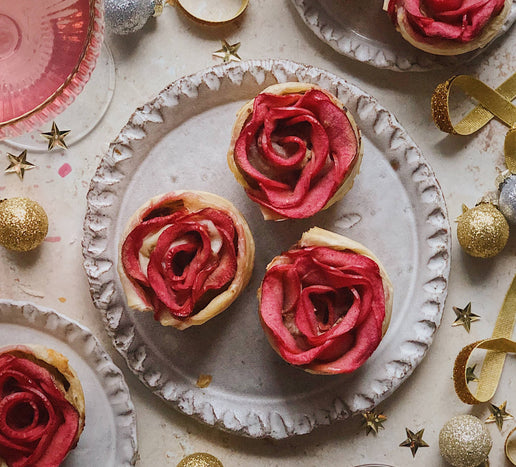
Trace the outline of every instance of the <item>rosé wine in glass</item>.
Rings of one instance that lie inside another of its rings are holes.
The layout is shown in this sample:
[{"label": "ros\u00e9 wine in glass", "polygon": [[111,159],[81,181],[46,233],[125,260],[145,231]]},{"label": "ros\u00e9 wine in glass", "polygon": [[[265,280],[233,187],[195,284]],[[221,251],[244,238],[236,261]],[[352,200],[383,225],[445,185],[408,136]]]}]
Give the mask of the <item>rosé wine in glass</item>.
[{"label": "ros\u00e9 wine in glass", "polygon": [[103,9],[101,0],[0,0],[0,139],[28,131],[50,119],[65,109],[82,89],[88,80],[94,67],[102,45],[103,27]]}]

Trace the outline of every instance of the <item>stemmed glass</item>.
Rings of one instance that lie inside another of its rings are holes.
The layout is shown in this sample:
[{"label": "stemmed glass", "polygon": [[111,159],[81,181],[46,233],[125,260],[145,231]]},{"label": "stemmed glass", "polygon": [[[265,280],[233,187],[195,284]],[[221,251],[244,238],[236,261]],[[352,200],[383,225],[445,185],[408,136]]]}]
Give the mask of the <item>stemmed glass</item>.
[{"label": "stemmed glass", "polygon": [[[91,76],[101,52],[104,29],[103,0],[10,0],[6,2],[0,2],[0,139],[11,138],[43,126],[70,105],[83,89]],[[112,79],[108,80],[102,79],[104,86],[113,86]],[[109,52],[104,62],[113,67]],[[90,130],[97,122],[89,123]]]}]

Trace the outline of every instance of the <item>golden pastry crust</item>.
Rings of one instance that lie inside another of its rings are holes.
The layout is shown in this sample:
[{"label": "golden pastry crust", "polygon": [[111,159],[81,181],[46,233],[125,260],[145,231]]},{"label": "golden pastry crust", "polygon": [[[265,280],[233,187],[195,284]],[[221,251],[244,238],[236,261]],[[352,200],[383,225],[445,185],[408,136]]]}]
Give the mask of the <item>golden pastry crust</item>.
[{"label": "golden pastry crust", "polygon": [[[512,7],[513,0],[505,0],[504,6],[501,12],[492,18],[484,27],[481,33],[475,38],[469,42],[461,43],[453,40],[428,38],[426,41],[418,41],[416,33],[407,18],[406,11],[402,8],[398,8],[396,14],[396,28],[405,40],[415,47],[428,53],[436,55],[452,56],[467,53],[484,47],[495,38],[498,32],[503,25]],[[391,0],[385,0],[383,9],[387,12],[387,7]]]},{"label": "golden pastry crust", "polygon": [[[357,156],[354,161],[351,171],[346,175],[339,188],[328,201],[323,208],[323,210],[328,208],[338,201],[342,199],[347,192],[352,188],[354,179],[359,172],[363,154],[363,146],[361,137],[361,133],[353,117],[345,107],[343,103],[328,91],[315,84],[298,82],[287,82],[272,85],[263,90],[261,94],[265,93],[278,95],[297,94],[303,94],[312,89],[318,90],[326,94],[337,107],[343,110],[351,125],[357,141]],[[250,118],[253,112],[254,98],[248,102],[238,111],[232,131],[231,139],[227,157],[228,166],[239,184],[245,189],[250,187],[237,165],[235,159],[235,146],[243,128]],[[283,220],[285,218],[279,214],[265,207],[260,205],[260,209],[265,220]]]},{"label": "golden pastry crust", "polygon": [[[255,249],[254,240],[248,224],[243,216],[232,203],[220,196],[207,192],[191,190],[178,190],[173,192],[153,197],[141,206],[130,218],[119,242],[119,252],[118,271],[123,289],[126,295],[128,306],[139,311],[156,311],[145,302],[138,292],[138,285],[128,277],[124,269],[122,259],[122,246],[129,233],[142,222],[142,214],[149,211],[150,206],[159,206],[173,199],[181,202],[177,205],[190,212],[194,212],[207,208],[219,209],[232,218],[238,236],[236,273],[228,288],[217,295],[200,311],[184,319],[177,319],[166,311],[160,311],[158,318],[161,324],[165,326],[172,326],[178,329],[182,330],[194,325],[200,325],[227,309],[247,285],[253,272]],[[152,247],[149,245],[149,254]]]},{"label": "golden pastry crust", "polygon": [[[23,358],[34,363],[50,372],[57,387],[63,395],[66,400],[75,408],[79,415],[79,424],[73,447],[77,443],[84,429],[85,423],[85,401],[83,389],[78,376],[74,369],[70,366],[67,358],[59,352],[41,345],[31,344],[21,344],[0,348],[0,355],[8,354],[19,358]],[[0,457],[0,467],[8,467],[6,462]]]},{"label": "golden pastry crust", "polygon": [[[393,286],[387,273],[380,261],[373,252],[360,243],[338,234],[318,227],[314,227],[303,233],[301,239],[291,248],[316,247],[327,247],[336,250],[342,251],[349,250],[372,259],[378,266],[383,286],[385,301],[385,314],[382,326],[382,339],[385,334],[389,326],[392,312],[393,300]],[[271,346],[278,355],[282,356],[272,334],[263,319],[261,313],[259,313],[262,327]],[[322,375],[331,374],[335,374],[335,372],[330,372],[323,368],[319,369],[308,366],[304,367],[293,365],[309,373]],[[285,262],[280,254],[277,256],[267,265],[266,270],[268,271],[274,266]],[[260,286],[258,293],[258,299],[261,304],[261,295],[262,291]]]}]

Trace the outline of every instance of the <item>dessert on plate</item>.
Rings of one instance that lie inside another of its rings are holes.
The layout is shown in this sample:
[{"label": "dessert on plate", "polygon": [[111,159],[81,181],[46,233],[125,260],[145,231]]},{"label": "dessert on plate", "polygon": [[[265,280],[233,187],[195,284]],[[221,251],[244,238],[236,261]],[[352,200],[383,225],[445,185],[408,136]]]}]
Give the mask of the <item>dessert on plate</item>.
[{"label": "dessert on plate", "polygon": [[303,234],[299,242],[286,252],[274,258],[269,264],[259,292],[259,312],[262,326],[274,350],[287,362],[308,372],[320,374],[336,374],[352,372],[364,364],[378,346],[388,327],[392,308],[393,288],[386,271],[372,252],[358,242],[315,226]]},{"label": "dessert on plate", "polygon": [[11,467],[57,467],[76,446],[85,424],[85,402],[82,387],[77,375],[70,366],[66,357],[52,349],[37,345],[24,344],[0,348],[0,465]]},{"label": "dessert on plate", "polygon": [[174,191],[151,198],[139,208],[130,218],[120,241],[118,271],[127,300],[128,306],[136,310],[154,312],[154,317],[163,325],[175,327],[182,330],[194,325],[200,325],[225,310],[238,296],[247,284],[251,276],[254,262],[254,240],[245,219],[232,203],[215,194],[199,191]]},{"label": "dessert on plate", "polygon": [[328,91],[310,83],[289,82],[270,86],[241,108],[233,128],[228,157],[229,166],[239,184],[243,186],[250,199],[258,203],[265,220],[278,220],[288,218],[307,218],[335,203],[352,187],[354,178],[359,171],[363,152],[360,132],[353,118],[340,101]]},{"label": "dessert on plate", "polygon": [[406,40],[414,46],[426,52],[439,55],[457,55],[469,52],[485,46],[497,35],[512,7],[513,0],[384,0],[384,9],[389,15],[396,28]]}]

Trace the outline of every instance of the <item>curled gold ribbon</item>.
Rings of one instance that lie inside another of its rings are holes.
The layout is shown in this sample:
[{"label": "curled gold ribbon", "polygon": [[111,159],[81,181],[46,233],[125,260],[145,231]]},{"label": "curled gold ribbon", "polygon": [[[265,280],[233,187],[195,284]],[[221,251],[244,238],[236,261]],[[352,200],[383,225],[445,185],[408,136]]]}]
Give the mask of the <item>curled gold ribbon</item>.
[{"label": "curled gold ribbon", "polygon": [[511,431],[507,436],[504,444],[505,452],[507,458],[512,464],[516,466],[516,436],[512,436],[516,434],[516,427],[511,430]]},{"label": "curled gold ribbon", "polygon": [[[450,134],[469,135],[477,131],[488,123],[492,118],[496,117],[510,128],[506,136],[504,149],[506,165],[512,173],[516,173],[516,107],[510,102],[516,98],[516,73],[496,89],[492,89],[481,81],[469,75],[458,75],[438,85],[435,90],[431,100],[432,118],[439,129]],[[463,91],[480,103],[458,123],[453,124],[449,111],[449,96],[453,86],[457,86]]]},{"label": "curled gold ribbon", "polygon": [[248,7],[249,0],[242,0],[239,9],[234,13],[228,16],[218,20],[209,19],[205,17],[199,15],[195,13],[189,8],[184,4],[184,0],[166,0],[167,3],[176,7],[189,18],[201,24],[211,26],[218,26],[227,24],[232,22],[241,16]]},{"label": "curled gold ribbon", "polygon": [[[510,340],[516,320],[516,275],[510,286],[499,314],[491,338],[475,342],[463,348],[456,358],[453,373],[454,384],[457,395],[464,403],[472,405],[486,402],[492,398],[497,388],[507,353],[516,353],[516,342]],[[482,349],[487,350],[483,363],[475,395],[470,391],[467,383],[466,372],[467,364],[470,356],[475,349]]]}]

